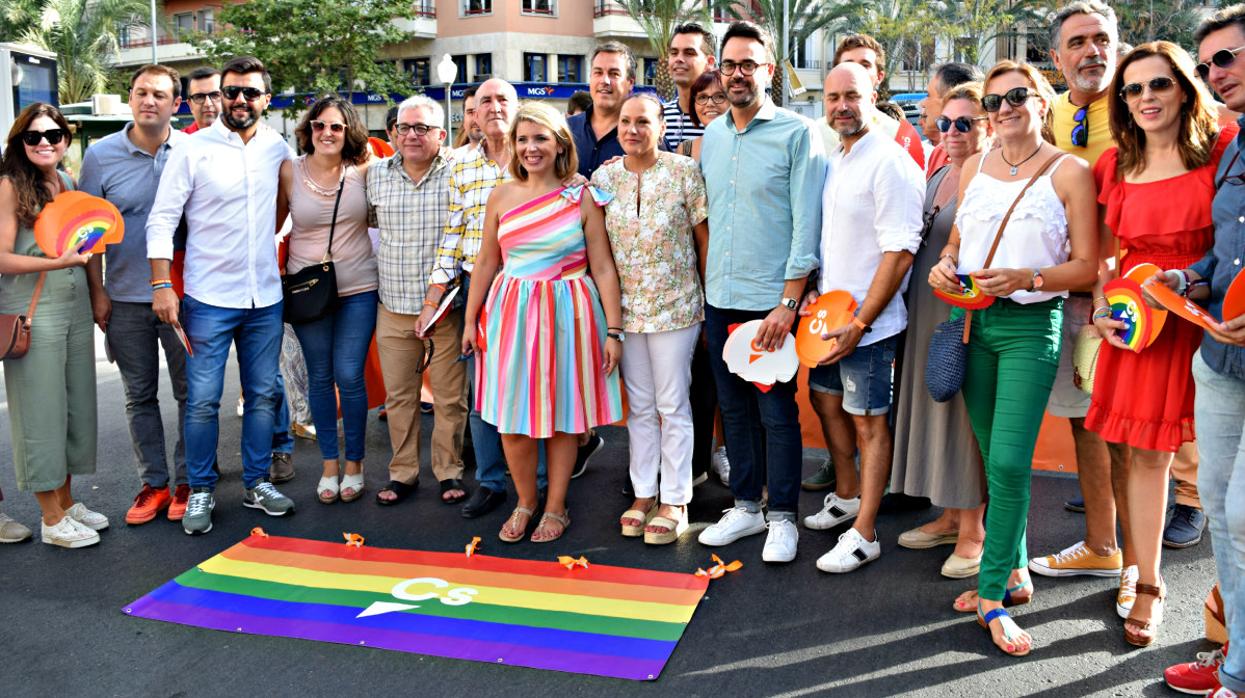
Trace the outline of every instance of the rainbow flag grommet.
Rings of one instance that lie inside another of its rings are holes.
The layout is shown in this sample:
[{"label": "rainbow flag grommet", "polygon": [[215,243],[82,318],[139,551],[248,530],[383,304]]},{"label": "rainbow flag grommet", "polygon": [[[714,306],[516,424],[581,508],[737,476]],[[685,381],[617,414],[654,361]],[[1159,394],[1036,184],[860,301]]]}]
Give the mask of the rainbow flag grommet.
[{"label": "rainbow flag grommet", "polygon": [[654,680],[659,676],[710,583],[708,577],[602,565],[516,560],[459,552],[439,553],[353,546],[286,537],[252,535],[122,609],[131,616],[223,631],[339,643],[444,657],[635,680]]}]

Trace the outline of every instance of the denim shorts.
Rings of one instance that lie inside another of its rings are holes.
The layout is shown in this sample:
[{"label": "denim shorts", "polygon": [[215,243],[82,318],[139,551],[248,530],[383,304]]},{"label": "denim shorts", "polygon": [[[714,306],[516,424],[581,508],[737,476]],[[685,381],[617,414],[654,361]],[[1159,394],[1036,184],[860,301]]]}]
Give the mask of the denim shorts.
[{"label": "denim shorts", "polygon": [[866,346],[858,346],[851,354],[834,364],[818,366],[810,370],[808,380],[809,390],[843,396],[843,409],[849,414],[863,416],[886,414],[890,409],[892,397],[893,367],[899,334]]}]

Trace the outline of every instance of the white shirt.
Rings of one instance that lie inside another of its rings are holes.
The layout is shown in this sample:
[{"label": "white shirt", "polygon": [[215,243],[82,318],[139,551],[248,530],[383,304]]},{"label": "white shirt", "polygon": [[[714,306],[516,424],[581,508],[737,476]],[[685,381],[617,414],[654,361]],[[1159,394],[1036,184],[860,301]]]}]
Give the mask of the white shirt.
[{"label": "white shirt", "polygon": [[[923,175],[909,154],[885,133],[871,128],[847,153],[840,144],[831,154],[823,195],[820,293],[840,289],[849,292],[858,304],[863,302],[885,253],[904,251],[915,253],[921,244],[922,214],[924,195]],[[872,331],[864,334],[859,344],[865,346],[897,334],[906,328],[907,317],[902,295],[908,280],[906,274],[902,285],[872,324]]]},{"label": "white shirt", "polygon": [[223,117],[174,149],[164,170],[147,224],[147,255],[149,259],[173,259],[173,235],[184,214],[188,226],[184,270],[185,293],[199,301],[228,309],[268,307],[282,300],[282,288],[276,255],[275,236],[276,203],[281,162],[294,156],[292,150],[277,132],[261,122],[251,140],[244,144],[239,136],[225,127]]}]

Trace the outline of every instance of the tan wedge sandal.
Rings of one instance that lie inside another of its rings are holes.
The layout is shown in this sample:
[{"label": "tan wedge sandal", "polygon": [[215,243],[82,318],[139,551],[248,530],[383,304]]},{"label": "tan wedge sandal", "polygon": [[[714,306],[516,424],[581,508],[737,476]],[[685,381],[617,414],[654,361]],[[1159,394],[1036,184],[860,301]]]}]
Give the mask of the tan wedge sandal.
[{"label": "tan wedge sandal", "polygon": [[[633,508],[627,510],[620,516],[620,523],[621,535],[625,537],[640,537],[645,535],[645,527],[654,517],[659,507],[657,500],[653,497],[648,510]],[[640,521],[640,525],[629,524],[628,521]]]},{"label": "tan wedge sandal", "polygon": [[[645,543],[651,545],[665,545],[675,542],[689,527],[686,507],[671,507],[678,509],[680,513],[676,518],[657,515],[653,517],[643,532]],[[650,529],[660,529],[655,531]]]}]

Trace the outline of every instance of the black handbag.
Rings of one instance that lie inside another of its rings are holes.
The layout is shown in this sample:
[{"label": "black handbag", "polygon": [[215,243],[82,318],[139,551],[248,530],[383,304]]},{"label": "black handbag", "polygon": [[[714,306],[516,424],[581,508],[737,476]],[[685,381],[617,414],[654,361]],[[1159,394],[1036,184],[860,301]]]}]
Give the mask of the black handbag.
[{"label": "black handbag", "polygon": [[307,266],[297,272],[282,277],[283,295],[283,321],[293,324],[303,324],[318,320],[334,312],[339,304],[337,281],[331,251],[339,206],[345,179],[345,172],[343,171],[336,197],[330,228],[330,238],[323,258],[320,263]]},{"label": "black handbag", "polygon": [[[967,346],[970,336],[972,311],[968,310],[963,316],[940,323],[936,326],[930,341],[924,381],[932,399],[938,402],[948,402],[961,390],[967,369]],[[1057,153],[1049,158],[1031,178],[1012,203],[1001,221],[982,269],[989,267],[997,250],[1004,230],[1015,208],[1028,190],[1055,162],[1063,157],[1064,153]]]}]

